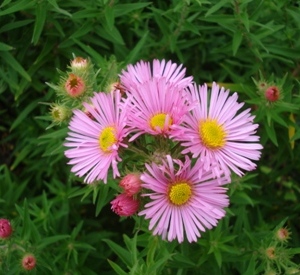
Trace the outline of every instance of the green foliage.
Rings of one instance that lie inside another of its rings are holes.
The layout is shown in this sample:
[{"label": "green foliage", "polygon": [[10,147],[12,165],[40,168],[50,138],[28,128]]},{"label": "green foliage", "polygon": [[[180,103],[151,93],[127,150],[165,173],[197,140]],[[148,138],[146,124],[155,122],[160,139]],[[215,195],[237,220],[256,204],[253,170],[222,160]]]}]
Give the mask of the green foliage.
[{"label": "green foliage", "polygon": [[[14,231],[10,240],[0,240],[0,274],[23,274],[21,259],[25,253],[33,253],[37,259],[37,267],[30,273],[37,274],[244,274],[299,274],[300,233],[300,187],[299,106],[300,44],[299,27],[300,1],[274,0],[232,0],[212,1],[190,0],[120,1],[100,0],[96,1],[22,0],[4,0],[0,6],[0,112],[1,116],[0,177],[0,216],[11,220]],[[117,183],[111,180],[106,184],[83,186],[80,180],[71,174],[63,153],[63,144],[68,125],[63,123],[60,128],[51,122],[49,105],[43,103],[56,101],[54,89],[46,85],[61,82],[59,71],[68,71],[69,60],[74,56],[89,58],[95,64],[98,86],[92,89],[105,89],[125,65],[141,60],[168,59],[183,64],[199,84],[215,81],[239,94],[239,101],[244,101],[247,108],[251,107],[260,126],[259,133],[264,149],[256,171],[241,178],[234,177],[228,191],[231,203],[226,216],[215,229],[205,232],[197,243],[168,243],[148,233],[146,222],[137,217],[120,220],[110,209],[109,203],[117,190]],[[280,100],[271,103],[267,101],[261,83],[279,88]],[[283,227],[289,228],[290,238],[285,244],[274,238],[275,231]],[[274,259],[265,252],[270,248],[274,248]]]}]

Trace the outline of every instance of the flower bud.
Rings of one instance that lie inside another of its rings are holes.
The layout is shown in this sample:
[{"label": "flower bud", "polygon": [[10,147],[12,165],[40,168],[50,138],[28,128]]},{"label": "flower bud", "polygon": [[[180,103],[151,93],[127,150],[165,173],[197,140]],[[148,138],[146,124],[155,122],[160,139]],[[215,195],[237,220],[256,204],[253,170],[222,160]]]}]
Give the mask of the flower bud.
[{"label": "flower bud", "polygon": [[111,202],[111,208],[113,212],[120,216],[130,216],[137,212],[137,211],[139,207],[139,201],[134,199],[132,196],[128,196],[125,194],[120,194],[112,201]]},{"label": "flower bud", "polygon": [[72,73],[71,73],[66,81],[64,86],[66,91],[70,96],[74,98],[78,97],[85,92],[86,85],[85,84],[84,80],[80,77]]},{"label": "flower bud", "polygon": [[36,259],[34,255],[30,254],[27,254],[23,256],[22,261],[22,267],[26,270],[31,270],[35,268],[36,264]]},{"label": "flower bud", "polygon": [[275,249],[275,247],[270,247],[265,250],[265,255],[266,255],[268,259],[273,260],[276,258]]},{"label": "flower bud", "polygon": [[282,242],[286,242],[290,237],[290,233],[287,228],[282,228],[278,229],[275,233],[275,236],[278,241]]},{"label": "flower bud", "polygon": [[66,120],[70,117],[71,113],[71,110],[62,105],[57,104],[53,104],[50,111],[53,121],[57,123],[60,123]]},{"label": "flower bud", "polygon": [[75,70],[82,69],[86,69],[88,65],[88,60],[81,57],[75,57],[71,62],[71,68]]},{"label": "flower bud", "polygon": [[280,94],[279,88],[275,86],[271,86],[267,88],[265,92],[265,98],[270,102],[274,102],[279,100]]},{"label": "flower bud", "polygon": [[0,219],[0,238],[5,239],[9,238],[12,233],[12,227],[9,221],[10,220],[4,219]]},{"label": "flower bud", "polygon": [[138,193],[141,189],[141,183],[140,176],[141,175],[132,173],[133,174],[128,174],[124,177],[123,178],[120,183],[119,186],[123,188],[124,191],[127,196],[132,196]]}]

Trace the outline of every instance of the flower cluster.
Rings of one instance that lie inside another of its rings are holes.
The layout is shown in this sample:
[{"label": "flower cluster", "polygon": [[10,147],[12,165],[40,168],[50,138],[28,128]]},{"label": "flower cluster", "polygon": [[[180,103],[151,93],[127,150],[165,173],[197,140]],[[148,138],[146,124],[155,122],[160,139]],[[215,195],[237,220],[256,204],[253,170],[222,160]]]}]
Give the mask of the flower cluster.
[{"label": "flower cluster", "polygon": [[[107,182],[123,176],[119,186],[121,192],[111,203],[112,211],[121,216],[130,216],[136,213],[149,221],[149,230],[169,241],[176,240],[181,243],[185,238],[190,242],[197,241],[203,232],[217,225],[219,219],[225,216],[225,209],[230,204],[225,185],[229,184],[232,172],[240,176],[256,168],[254,161],[260,160],[262,146],[258,143],[259,137],[255,134],[258,127],[249,109],[243,109],[243,103],[238,103],[238,95],[220,87],[213,82],[210,90],[206,84],[201,86],[194,83],[192,78],[185,75],[186,69],[170,61],[153,60],[153,63],[141,61],[134,65],[129,65],[119,74],[119,80],[110,92],[96,92],[82,103],[82,108],[75,109],[69,124],[69,132],[64,144],[66,148],[65,155],[69,160],[68,164],[72,166],[71,171],[89,184],[99,181]],[[85,92],[85,80],[70,74],[65,83],[66,98],[80,98]],[[78,58],[70,64],[82,72],[88,63]]]}]

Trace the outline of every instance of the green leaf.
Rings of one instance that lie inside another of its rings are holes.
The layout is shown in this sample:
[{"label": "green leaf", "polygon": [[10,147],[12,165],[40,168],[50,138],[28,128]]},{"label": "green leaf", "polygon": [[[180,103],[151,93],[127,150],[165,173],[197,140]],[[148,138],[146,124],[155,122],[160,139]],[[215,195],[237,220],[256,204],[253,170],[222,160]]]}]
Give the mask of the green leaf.
[{"label": "green leaf", "polygon": [[10,3],[12,0],[4,0],[2,4],[0,5],[0,9],[1,8]]},{"label": "green leaf", "polygon": [[71,237],[68,235],[58,235],[54,236],[48,237],[42,239],[41,244],[40,244],[36,247],[39,249],[43,249],[49,245],[59,241],[62,240],[68,239]]},{"label": "green leaf", "polygon": [[275,131],[273,123],[270,124],[272,125],[269,125],[265,124],[265,128],[268,136],[275,146],[276,145],[278,148],[278,144],[276,135],[276,131]]},{"label": "green leaf", "polygon": [[232,47],[233,55],[235,56],[239,48],[243,38],[242,33],[241,31],[237,30],[236,31],[234,34],[233,38]]},{"label": "green leaf", "polygon": [[19,163],[23,161],[32,151],[32,148],[29,146],[25,146],[27,147],[22,148],[22,150],[16,154],[17,156],[14,161],[10,168],[12,170],[13,170],[17,167]]},{"label": "green leaf", "polygon": [[[108,185],[103,184],[101,187],[100,193],[98,193],[98,197],[97,201],[96,206],[96,211],[95,215],[98,216],[102,209],[107,203],[108,202],[108,198],[110,198],[110,196],[108,196],[108,192],[110,189]],[[96,201],[97,200],[93,199],[93,203],[95,203]]]},{"label": "green leaf", "polygon": [[[2,11],[0,11],[0,16],[1,16],[17,12],[18,11],[24,10],[35,5],[35,1],[21,0],[19,1],[15,1],[15,3],[6,9]],[[3,5],[4,4],[0,5],[3,6]]]},{"label": "green leaf", "polygon": [[13,47],[1,42],[0,43],[0,51],[8,51],[13,49]]},{"label": "green leaf", "polygon": [[144,34],[140,40],[136,45],[131,51],[129,55],[127,57],[125,61],[126,64],[128,64],[132,63],[138,59],[140,53],[144,47],[147,40],[147,38],[149,33],[148,31],[144,33]]},{"label": "green leaf", "polygon": [[109,6],[106,6],[104,11],[105,15],[106,23],[107,23],[108,29],[112,30],[114,26],[114,20],[115,18],[114,13],[114,9],[113,7],[108,5]]},{"label": "green leaf", "polygon": [[119,245],[112,241],[108,239],[103,239],[103,240],[112,250],[127,266],[131,267],[133,264],[131,260],[131,257],[129,252]]},{"label": "green leaf", "polygon": [[0,33],[5,32],[25,26],[34,22],[34,20],[30,19],[26,19],[28,20],[17,21],[5,24],[5,25],[0,28]]},{"label": "green leaf", "polygon": [[118,4],[114,6],[114,9],[115,17],[119,17],[129,13],[137,9],[141,9],[148,6],[149,5],[153,3],[151,2],[146,2],[144,3],[138,3],[122,4]]},{"label": "green leaf", "polygon": [[118,275],[128,275],[128,272],[123,271],[123,270],[120,266],[108,259],[107,259],[110,265],[113,269]]},{"label": "green leaf", "polygon": [[84,24],[75,32],[69,37],[72,39],[77,38],[81,38],[83,36],[87,34],[92,31],[93,26],[93,22],[89,21],[88,21]]},{"label": "green leaf", "polygon": [[13,56],[13,55],[6,51],[7,52],[0,52],[0,57],[10,66],[22,76],[29,82],[31,82],[31,78],[30,76],[24,69],[20,64]]},{"label": "green leaf", "polygon": [[220,249],[215,248],[213,252],[214,254],[214,256],[217,262],[219,268],[221,267],[222,263],[222,256],[219,250]]},{"label": "green leaf", "polygon": [[205,17],[207,17],[213,13],[217,11],[227,4],[228,2],[229,4],[230,0],[220,0],[222,1],[218,1],[216,5],[213,6],[206,12]]},{"label": "green leaf", "polygon": [[37,2],[36,10],[36,17],[33,34],[31,42],[35,45],[38,43],[40,36],[44,27],[45,22],[47,15],[47,6],[45,2]]},{"label": "green leaf", "polygon": [[51,4],[54,8],[56,12],[60,13],[69,17],[72,17],[72,14],[71,14],[67,11],[63,9],[60,8],[57,3],[56,0],[47,0],[49,4]]},{"label": "green leaf", "polygon": [[243,275],[251,275],[256,274],[255,269],[255,261],[256,263],[255,258],[253,255],[249,263],[247,270],[244,272],[243,271]]},{"label": "green leaf", "polygon": [[19,115],[16,119],[11,126],[10,131],[11,131],[17,127],[33,110],[38,106],[38,102],[41,100],[39,99],[32,101]]}]

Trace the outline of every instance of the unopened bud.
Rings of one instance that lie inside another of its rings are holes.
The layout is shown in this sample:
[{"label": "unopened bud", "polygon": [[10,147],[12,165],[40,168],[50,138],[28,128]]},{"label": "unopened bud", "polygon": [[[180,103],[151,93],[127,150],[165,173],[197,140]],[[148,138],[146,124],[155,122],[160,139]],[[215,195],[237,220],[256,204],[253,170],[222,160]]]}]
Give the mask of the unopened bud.
[{"label": "unopened bud", "polygon": [[288,229],[286,228],[281,228],[279,229],[275,232],[275,236],[278,241],[282,242],[286,242],[290,237],[290,233]]},{"label": "unopened bud", "polygon": [[265,250],[265,255],[266,255],[268,259],[273,260],[276,258],[275,249],[275,247],[270,247]]},{"label": "unopened bud", "polygon": [[22,267],[26,270],[31,270],[35,268],[36,264],[36,259],[34,255],[30,254],[27,254],[23,256],[22,261]]},{"label": "unopened bud", "polygon": [[279,88],[275,86],[271,86],[267,88],[265,92],[265,98],[270,102],[274,102],[279,100],[280,94]]},{"label": "unopened bud", "polygon": [[134,199],[132,196],[128,196],[125,194],[120,194],[112,201],[111,202],[111,208],[113,212],[120,216],[130,216],[136,213],[139,207],[139,201]]},{"label": "unopened bud", "polygon": [[71,110],[62,105],[57,104],[53,104],[51,107],[51,110],[50,110],[52,118],[54,122],[60,123],[66,120],[70,117],[71,113]]},{"label": "unopened bud", "polygon": [[71,73],[66,81],[64,86],[66,91],[70,96],[75,98],[79,96],[85,92],[86,86],[84,80],[80,77],[76,75]]},{"label": "unopened bud", "polygon": [[9,221],[10,220],[4,219],[0,219],[0,238],[5,239],[9,238],[11,236],[12,232],[12,227]]},{"label": "unopened bud", "polygon": [[81,69],[86,69],[88,65],[88,60],[81,57],[78,57],[74,58],[71,62],[71,68],[76,70]]},{"label": "unopened bud", "polygon": [[119,186],[122,187],[127,196],[132,196],[138,193],[141,189],[141,183],[140,176],[141,175],[132,173],[133,174],[128,174],[124,177],[123,178],[120,183]]}]

